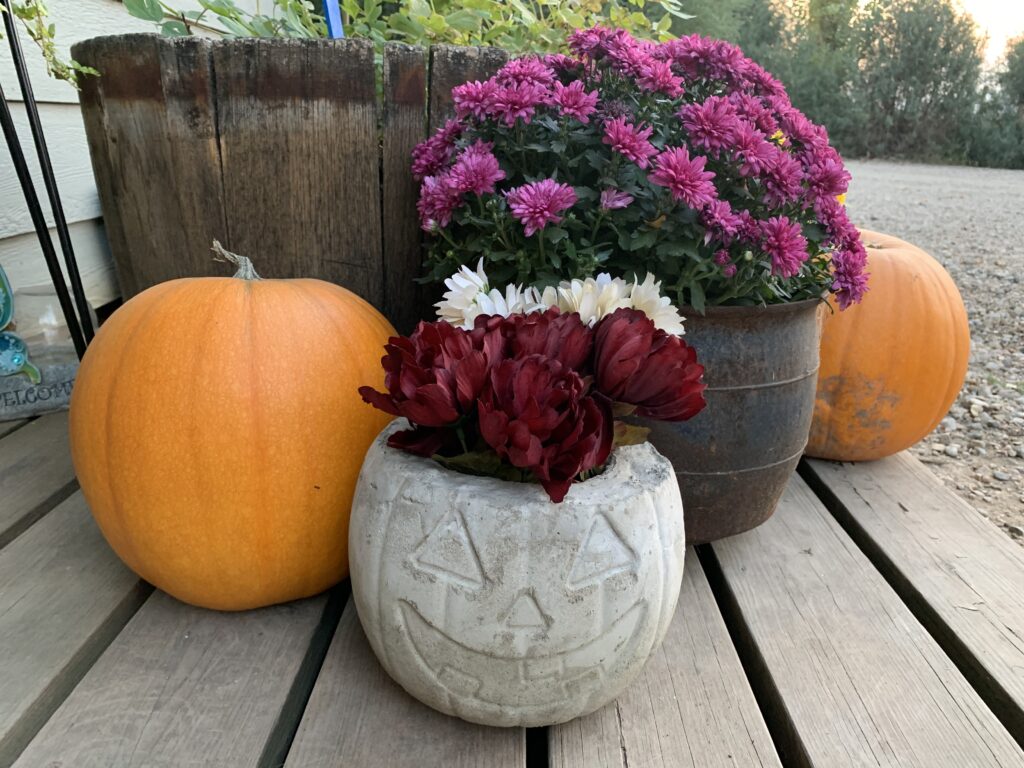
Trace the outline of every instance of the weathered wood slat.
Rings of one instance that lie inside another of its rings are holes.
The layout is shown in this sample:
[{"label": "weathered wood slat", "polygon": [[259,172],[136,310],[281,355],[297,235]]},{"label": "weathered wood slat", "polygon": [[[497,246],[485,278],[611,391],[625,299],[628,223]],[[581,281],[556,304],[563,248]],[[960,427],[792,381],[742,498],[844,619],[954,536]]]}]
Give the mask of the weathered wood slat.
[{"label": "weathered wood slat", "polygon": [[149,593],[151,589],[123,566],[103,540],[80,493],[75,493],[0,552],[0,765],[8,765],[43,724]]},{"label": "weathered wood slat", "polygon": [[418,186],[410,172],[411,151],[426,135],[426,77],[427,53],[423,48],[392,43],[385,46],[383,78],[384,87],[382,181],[383,250],[385,305],[390,319],[400,333],[409,333],[430,308],[424,289],[412,279],[421,273],[422,256],[419,221],[417,212]]},{"label": "weathered wood slat", "polygon": [[[324,648],[334,625],[326,596],[244,613],[215,612],[187,606],[159,591],[145,603],[23,753],[15,766],[63,765],[68,766],[233,766],[280,765],[313,676],[304,674],[305,661],[320,641]],[[297,682],[303,690],[291,696]]]},{"label": "weathered wood slat", "polygon": [[29,419],[19,419],[14,421],[0,422],[0,439],[19,429],[29,423]]},{"label": "weathered wood slat", "polygon": [[647,663],[640,678],[616,701],[596,713],[549,729],[551,768],[632,768],[639,766],[654,768],[747,768],[781,766],[768,731],[696,554],[688,551],[680,602],[663,644]]},{"label": "weathered wood slat", "polygon": [[208,248],[214,236],[227,242],[210,57],[211,41],[193,37],[167,39],[155,35],[132,34],[89,39],[73,46],[73,57],[99,70],[102,76],[82,78],[80,99],[105,226],[125,299],[162,280],[187,276],[225,274],[226,268],[213,262]]},{"label": "weathered wood slat", "polygon": [[446,768],[522,768],[525,764],[525,740],[523,728],[499,729],[473,725],[437,712],[416,701],[393,682],[375,659],[359,623],[354,604],[349,600],[288,755],[287,768],[416,768],[442,765]]},{"label": "weathered wood slat", "polygon": [[433,133],[455,114],[450,90],[464,82],[485,79],[493,75],[508,59],[508,53],[502,49],[490,47],[468,47],[444,45],[436,45],[431,48],[428,124],[429,132]]},{"label": "weathered wood slat", "polygon": [[770,705],[765,711],[786,764],[827,768],[868,765],[907,768],[931,768],[935,766],[1012,767],[1024,765],[1024,753],[949,659],[801,479],[794,476],[774,517],[756,530],[711,545],[720,570],[720,587],[755,686]]},{"label": "weathered wood slat", "polygon": [[74,491],[76,484],[67,441],[67,412],[59,412],[38,418],[0,440],[0,549]]},{"label": "weathered wood slat", "polygon": [[993,526],[908,452],[879,461],[859,464],[840,464],[815,460],[806,462],[807,477],[832,511],[910,607],[954,659],[1018,741],[1024,745],[1024,550]]},{"label": "weathered wood slat", "polygon": [[219,41],[212,47],[228,241],[233,249],[250,256],[263,277],[316,277],[343,285],[382,309],[384,288],[381,246],[379,139],[372,42],[364,39],[330,40],[269,40],[250,38]]}]

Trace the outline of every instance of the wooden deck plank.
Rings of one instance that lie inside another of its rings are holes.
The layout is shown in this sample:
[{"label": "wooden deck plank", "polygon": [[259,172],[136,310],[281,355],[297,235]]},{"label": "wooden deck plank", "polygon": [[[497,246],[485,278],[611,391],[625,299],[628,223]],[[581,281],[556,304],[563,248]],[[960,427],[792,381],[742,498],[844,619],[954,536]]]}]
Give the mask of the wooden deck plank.
[{"label": "wooden deck plank", "polygon": [[0,422],[0,438],[4,437],[24,426],[28,423],[28,419],[20,419],[6,422]]},{"label": "wooden deck plank", "polygon": [[688,550],[680,602],[663,645],[648,662],[640,678],[616,701],[594,714],[549,729],[549,751],[551,768],[624,768],[638,766],[654,768],[746,768],[781,766],[772,741],[695,551]]},{"label": "wooden deck plank", "polygon": [[72,493],[76,487],[67,438],[67,412],[60,412],[41,417],[13,432],[0,441],[0,528],[0,548],[3,547],[54,506]]},{"label": "wooden deck plank", "polygon": [[499,729],[473,725],[435,711],[413,699],[391,680],[373,655],[358,620],[354,604],[350,600],[344,612],[288,756],[286,768],[419,768],[442,765],[446,768],[522,768],[525,764],[525,733],[519,728]]},{"label": "wooden deck plank", "polygon": [[806,464],[807,477],[833,512],[909,606],[958,664],[1020,744],[1024,742],[1024,550],[982,517],[976,510],[949,489],[917,459],[906,453],[875,462],[851,464],[811,461]]},{"label": "wooden deck plank", "polygon": [[906,768],[953,766],[1016,768],[1024,764],[1024,753],[950,660],[801,479],[794,476],[775,515],[761,528],[711,545],[720,573],[712,572],[712,584],[719,589],[738,640],[785,764],[829,768],[865,765]]},{"label": "wooden deck plank", "polygon": [[76,493],[0,552],[0,765],[8,765],[43,724],[149,593],[149,588],[123,566],[103,540],[80,493]]},{"label": "wooden deck plank", "polygon": [[[280,765],[300,713],[285,711],[302,705],[312,684],[313,674],[302,680],[305,659],[320,632],[329,638],[338,614],[323,628],[327,596],[241,613],[215,612],[188,606],[158,591],[147,601],[23,753],[16,766],[62,765],[67,766],[232,766]],[[297,680],[304,689],[291,696]]]}]

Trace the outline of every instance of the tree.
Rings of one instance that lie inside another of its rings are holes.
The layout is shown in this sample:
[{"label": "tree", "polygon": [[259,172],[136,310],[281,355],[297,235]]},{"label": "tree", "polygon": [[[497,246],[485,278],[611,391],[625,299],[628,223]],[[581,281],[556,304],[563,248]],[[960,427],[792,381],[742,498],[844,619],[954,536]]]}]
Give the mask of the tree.
[{"label": "tree", "polygon": [[1024,108],[1024,35],[1009,41],[1003,60],[1003,66],[998,75],[998,81],[1002,90],[1010,101],[1019,108]]},{"label": "tree", "polygon": [[962,131],[970,122],[976,106],[981,68],[981,43],[973,18],[955,8],[951,0],[869,0],[858,20],[859,74],[855,86],[856,106],[864,117],[862,133],[853,148],[862,154],[962,160]]}]

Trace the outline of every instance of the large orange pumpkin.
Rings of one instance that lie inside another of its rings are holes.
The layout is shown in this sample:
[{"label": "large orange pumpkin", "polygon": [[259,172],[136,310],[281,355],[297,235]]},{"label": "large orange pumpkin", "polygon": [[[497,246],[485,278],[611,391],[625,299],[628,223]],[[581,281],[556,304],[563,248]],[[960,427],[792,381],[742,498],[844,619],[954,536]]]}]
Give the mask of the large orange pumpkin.
[{"label": "large orange pumpkin", "polygon": [[959,394],[967,370],[970,342],[968,321],[961,295],[947,271],[923,250],[893,236],[862,230],[860,235],[868,253],[869,290],[861,304],[828,314],[824,322],[816,403],[806,454],[831,460],[858,461],[882,458],[912,446],[935,428]]},{"label": "large orange pumpkin", "polygon": [[361,384],[381,385],[381,347],[394,332],[387,320],[361,298],[336,285],[313,279],[259,280],[245,259],[236,277],[179,279],[159,284],[132,298],[102,326],[81,364],[70,405],[71,451],[80,486],[103,535],[123,561],[144,579],[185,602],[214,609],[241,610],[309,596],[338,583],[348,572],[347,541],[350,505],[365,451],[390,418],[364,404],[356,391]]}]

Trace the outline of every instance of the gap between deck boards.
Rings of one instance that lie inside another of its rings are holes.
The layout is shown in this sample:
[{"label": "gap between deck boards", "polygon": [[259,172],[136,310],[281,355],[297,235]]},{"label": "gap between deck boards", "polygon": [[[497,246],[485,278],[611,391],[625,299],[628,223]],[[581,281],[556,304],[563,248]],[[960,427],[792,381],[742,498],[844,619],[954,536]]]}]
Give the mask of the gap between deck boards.
[{"label": "gap between deck boards", "polygon": [[347,579],[342,583],[331,589],[319,623],[314,632],[298,672],[293,680],[288,694],[258,762],[259,768],[279,768],[284,765],[328,651],[337,629],[350,594],[350,583]]},{"label": "gap between deck boards", "polygon": [[772,677],[730,588],[713,549],[709,543],[695,546],[695,550],[739,658],[780,760],[784,768],[813,768],[806,750],[799,737],[798,731],[789,716],[782,696],[772,681]]},{"label": "gap between deck boards", "polygon": [[1010,696],[984,668],[974,653],[929,603],[927,599],[900,570],[881,547],[855,518],[822,477],[808,464],[806,459],[801,459],[797,472],[820,500],[826,509],[904,603],[959,671],[1017,743],[1024,747],[1024,734],[1019,721],[1019,714]]}]

